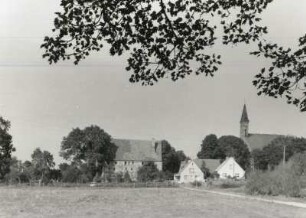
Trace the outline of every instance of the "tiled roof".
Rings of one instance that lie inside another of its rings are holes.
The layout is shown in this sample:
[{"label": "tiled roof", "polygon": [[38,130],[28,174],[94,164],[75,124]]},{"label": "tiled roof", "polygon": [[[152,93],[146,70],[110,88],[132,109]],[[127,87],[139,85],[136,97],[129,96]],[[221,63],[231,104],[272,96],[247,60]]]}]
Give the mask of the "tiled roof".
[{"label": "tiled roof", "polygon": [[247,122],[248,124],[249,121],[247,111],[246,106],[244,103],[243,110],[240,122],[242,123],[243,122]]},{"label": "tiled roof", "polygon": [[141,140],[119,139],[112,139],[112,141],[118,148],[116,154],[115,160],[120,161],[156,161],[161,162],[162,160],[162,156],[161,143],[160,141],[152,142],[152,140]]},{"label": "tiled roof", "polygon": [[202,163],[205,162],[205,167],[208,168],[211,173],[215,171],[220,164],[221,159],[194,159],[194,161],[201,170]]},{"label": "tiled roof", "polygon": [[247,135],[249,136],[245,137],[246,143],[251,151],[253,151],[255,149],[261,149],[266,146],[272,141],[278,137],[282,136],[281,135],[271,134],[249,134]]}]

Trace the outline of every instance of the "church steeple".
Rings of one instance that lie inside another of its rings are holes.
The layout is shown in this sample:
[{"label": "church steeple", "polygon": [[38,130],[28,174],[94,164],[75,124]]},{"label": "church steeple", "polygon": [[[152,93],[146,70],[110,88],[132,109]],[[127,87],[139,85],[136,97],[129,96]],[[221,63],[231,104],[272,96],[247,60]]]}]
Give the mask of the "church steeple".
[{"label": "church steeple", "polygon": [[240,123],[246,122],[249,123],[248,115],[247,112],[246,105],[244,104],[241,118]]},{"label": "church steeple", "polygon": [[247,111],[246,105],[244,104],[241,118],[240,123],[240,138],[242,139],[244,139],[248,136],[249,132],[248,134],[249,121]]}]

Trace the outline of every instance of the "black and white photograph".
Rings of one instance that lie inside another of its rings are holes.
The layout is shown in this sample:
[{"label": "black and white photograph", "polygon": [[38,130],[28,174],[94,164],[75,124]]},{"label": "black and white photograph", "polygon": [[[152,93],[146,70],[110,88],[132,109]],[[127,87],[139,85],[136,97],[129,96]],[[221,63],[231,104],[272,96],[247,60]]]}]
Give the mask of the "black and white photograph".
[{"label": "black and white photograph", "polygon": [[0,0],[0,218],[229,218],[306,218],[306,0]]}]

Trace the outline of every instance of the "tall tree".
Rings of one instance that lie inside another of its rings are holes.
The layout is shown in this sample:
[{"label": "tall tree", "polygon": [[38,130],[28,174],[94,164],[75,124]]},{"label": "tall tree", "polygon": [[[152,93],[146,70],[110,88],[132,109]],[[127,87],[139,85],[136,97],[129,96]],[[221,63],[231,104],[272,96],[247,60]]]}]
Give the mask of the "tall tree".
[{"label": "tall tree", "polygon": [[[306,110],[305,78],[306,50],[306,35],[299,38],[299,48],[295,50],[287,49],[272,43],[268,43],[264,36],[268,32],[267,27],[261,25],[261,15],[273,0],[234,0],[230,1],[218,0],[201,1],[197,0],[175,0],[171,1],[161,0],[115,0],[111,1],[89,0],[61,0],[62,12],[57,12],[54,21],[54,37],[45,37],[44,42],[41,47],[45,50],[43,57],[48,59],[50,64],[63,60],[73,58],[75,65],[94,51],[99,51],[106,44],[110,45],[109,51],[111,55],[121,55],[125,52],[130,52],[126,69],[133,72],[130,78],[130,82],[138,82],[151,85],[163,78],[170,78],[175,81],[191,74],[213,76],[221,62],[221,56],[215,53],[211,49],[219,40],[225,45],[234,45],[242,43],[248,44],[254,42],[258,44],[258,50],[251,54],[272,59],[272,65],[267,72],[264,68],[255,78],[254,85],[259,89],[258,94],[265,94],[273,97],[286,96],[288,102],[299,106],[302,111]],[[193,62],[197,63],[196,67],[190,67]]]},{"label": "tall tree", "polygon": [[[218,139],[218,147],[226,157],[234,157],[237,162],[243,169],[247,169],[249,167],[250,161],[250,153],[247,146],[240,138],[233,136],[228,135],[230,136],[223,136]],[[220,158],[221,158],[225,156],[221,156]]]},{"label": "tall tree", "polygon": [[251,155],[254,161],[254,165],[255,169],[267,170],[268,168],[268,160],[267,156],[265,152],[262,151],[264,150],[258,149],[254,149],[251,153]]},{"label": "tall tree", "polygon": [[162,170],[166,179],[173,179],[173,175],[178,172],[180,167],[181,161],[185,160],[186,158],[186,156],[183,151],[176,151],[174,147],[172,147],[168,141],[164,140],[161,142],[162,146]]},{"label": "tall tree", "polygon": [[12,157],[10,163],[10,172],[5,175],[5,177],[6,181],[10,183],[14,183],[16,182],[21,183],[21,176],[22,172],[21,167],[22,169],[22,164],[20,160],[19,161],[16,157]]},{"label": "tall tree", "polygon": [[216,149],[218,145],[217,140],[218,140],[216,135],[212,134],[208,135],[207,135],[202,142],[201,146],[201,150],[197,153],[197,157],[201,159],[205,159],[216,158],[214,157],[215,153],[215,149]]},{"label": "tall tree", "polygon": [[113,144],[111,140],[111,136],[98,126],[90,126],[83,129],[76,128],[71,131],[62,141],[60,154],[64,159],[69,160],[78,166],[86,164],[88,169],[92,174],[94,176],[101,173],[104,166],[112,161],[115,157],[117,147]]},{"label": "tall tree", "polygon": [[9,174],[10,168],[10,163],[12,159],[12,158],[11,154],[16,150],[13,146],[12,141],[12,136],[8,133],[10,126],[10,122],[0,117],[0,179],[1,181],[8,172]]},{"label": "tall tree", "polygon": [[186,160],[190,160],[190,157],[186,156],[184,152],[185,151],[179,150],[177,151],[176,152],[176,153],[180,161],[181,162]]},{"label": "tall tree", "polygon": [[167,173],[168,179],[172,179],[174,174],[178,172],[180,167],[181,161],[184,161],[186,158],[186,156],[183,151],[176,151],[175,148],[172,147],[168,141],[164,140],[161,142],[162,146],[162,171]]},{"label": "tall tree", "polygon": [[53,156],[50,152],[46,151],[42,151],[40,148],[36,148],[32,154],[31,156],[32,158],[32,164],[34,171],[35,176],[39,179],[39,183],[41,184],[41,182],[45,181],[50,179],[49,176],[51,168],[53,168],[55,165],[54,161]]}]

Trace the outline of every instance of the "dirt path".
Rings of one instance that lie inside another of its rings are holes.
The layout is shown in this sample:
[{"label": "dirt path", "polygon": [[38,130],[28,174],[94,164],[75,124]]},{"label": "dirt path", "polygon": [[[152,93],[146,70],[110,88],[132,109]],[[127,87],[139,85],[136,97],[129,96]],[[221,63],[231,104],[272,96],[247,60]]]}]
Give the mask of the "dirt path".
[{"label": "dirt path", "polygon": [[304,203],[289,201],[284,201],[271,199],[267,199],[258,197],[248,196],[240,194],[228,193],[227,192],[215,191],[200,189],[193,188],[187,187],[180,187],[187,190],[189,190],[199,192],[203,192],[215,194],[232,197],[235,197],[250,200],[255,200],[265,202],[280,204],[290,206],[302,208],[305,208],[306,210],[306,204]]}]

